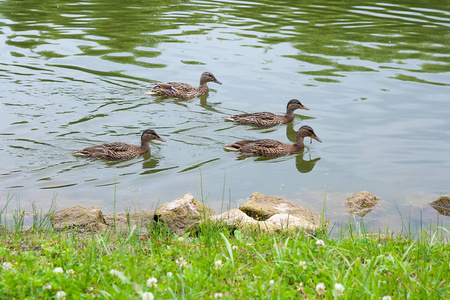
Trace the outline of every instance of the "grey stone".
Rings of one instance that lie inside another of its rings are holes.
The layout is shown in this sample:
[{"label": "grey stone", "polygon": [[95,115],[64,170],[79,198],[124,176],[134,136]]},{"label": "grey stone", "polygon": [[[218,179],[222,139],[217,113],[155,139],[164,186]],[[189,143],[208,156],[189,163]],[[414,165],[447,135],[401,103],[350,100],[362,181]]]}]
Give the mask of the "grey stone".
[{"label": "grey stone", "polygon": [[135,224],[141,233],[147,233],[147,226],[153,222],[155,211],[151,210],[143,209],[145,210],[141,210],[129,213],[121,212],[104,215],[104,217],[106,224],[112,227],[116,226],[119,231],[127,231],[131,229]]},{"label": "grey stone", "polygon": [[344,204],[347,208],[347,209],[350,214],[354,214],[358,216],[363,217],[374,209],[374,208],[381,200],[371,193],[367,191],[362,191],[357,193],[356,193],[347,198]]},{"label": "grey stone", "polygon": [[95,206],[88,208],[78,205],[80,206],[65,208],[54,212],[52,216],[52,224],[53,228],[57,230],[74,229],[80,232],[87,231],[96,232],[108,229],[108,227],[105,221],[102,213],[99,208]]},{"label": "grey stone", "polygon": [[314,225],[320,225],[322,222],[322,216],[308,209],[293,203],[279,196],[269,196],[256,192],[254,192],[250,197],[250,199],[239,209],[254,219],[264,221],[277,214],[287,214],[304,219]]},{"label": "grey stone", "polygon": [[216,213],[212,209],[195,200],[192,194],[187,194],[182,197],[164,204],[158,207],[155,212],[155,219],[159,222],[165,222],[172,233],[176,233],[178,235],[183,235],[188,227],[196,223],[202,219],[210,216]]},{"label": "grey stone", "polygon": [[448,195],[443,195],[445,196],[441,196],[435,200],[428,204],[432,207],[439,212],[439,214],[447,216],[450,216],[450,196]]}]

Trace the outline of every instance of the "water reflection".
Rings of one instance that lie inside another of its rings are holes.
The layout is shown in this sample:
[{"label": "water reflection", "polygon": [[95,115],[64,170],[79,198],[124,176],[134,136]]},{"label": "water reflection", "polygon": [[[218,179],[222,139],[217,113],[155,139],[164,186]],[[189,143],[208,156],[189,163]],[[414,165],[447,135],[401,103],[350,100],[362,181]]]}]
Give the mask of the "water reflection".
[{"label": "water reflection", "polygon": [[[311,154],[305,149],[299,153],[296,154],[296,162],[295,162],[297,170],[301,173],[308,173],[313,170],[317,162],[321,159],[320,157],[312,159],[311,158]],[[309,160],[305,160],[305,156],[308,156]],[[304,153],[307,152],[309,153]]]},{"label": "water reflection", "polygon": [[200,106],[205,109],[212,112],[219,113],[223,113],[215,107],[219,106],[222,102],[218,102],[212,103],[208,102],[209,93],[216,93],[217,91],[211,88],[208,94],[193,98],[187,99],[176,98],[154,95],[148,96],[150,100],[154,103],[160,104],[171,103],[187,108],[189,103],[197,103],[200,99]]},{"label": "water reflection", "polygon": [[[207,94],[199,97],[200,99],[200,106],[205,109],[212,112],[218,113],[222,113],[221,111],[216,108],[216,107],[220,106],[221,102],[210,103],[207,101],[209,94]],[[217,92],[213,89],[210,89],[209,93],[213,92]]]}]

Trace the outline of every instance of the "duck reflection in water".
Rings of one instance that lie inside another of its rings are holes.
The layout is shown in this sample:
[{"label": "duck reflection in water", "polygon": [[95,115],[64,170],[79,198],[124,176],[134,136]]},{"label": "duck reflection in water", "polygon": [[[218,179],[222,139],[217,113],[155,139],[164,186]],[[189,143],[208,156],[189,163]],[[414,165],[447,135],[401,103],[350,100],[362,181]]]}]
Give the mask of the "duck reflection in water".
[{"label": "duck reflection in water", "polygon": [[[301,173],[307,173],[313,170],[314,167],[317,162],[321,159],[320,157],[313,159],[311,159],[311,155],[310,153],[306,154],[305,150],[301,152],[296,154],[296,166],[297,170]],[[310,160],[306,160],[305,161],[304,156],[308,155]]]}]

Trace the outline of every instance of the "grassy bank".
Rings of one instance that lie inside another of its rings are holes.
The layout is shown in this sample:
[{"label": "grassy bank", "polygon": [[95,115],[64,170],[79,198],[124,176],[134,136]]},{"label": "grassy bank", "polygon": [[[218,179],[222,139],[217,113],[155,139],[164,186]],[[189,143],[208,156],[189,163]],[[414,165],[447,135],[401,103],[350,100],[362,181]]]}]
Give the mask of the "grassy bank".
[{"label": "grassy bank", "polygon": [[356,227],[350,223],[332,239],[326,230],[316,236],[309,236],[302,233],[264,235],[257,233],[247,233],[207,224],[198,235],[180,237],[173,235],[159,225],[149,225],[149,234],[143,235],[135,229],[122,234],[112,230],[102,233],[80,235],[76,231],[59,233],[45,227],[45,221],[26,231],[18,217],[15,226],[9,229],[2,228],[0,235],[0,299],[84,299],[98,298],[111,299],[231,299],[291,299],[295,298],[334,299],[442,299],[450,297],[450,273],[449,228],[435,226],[404,235],[390,236],[369,233],[361,226]]}]

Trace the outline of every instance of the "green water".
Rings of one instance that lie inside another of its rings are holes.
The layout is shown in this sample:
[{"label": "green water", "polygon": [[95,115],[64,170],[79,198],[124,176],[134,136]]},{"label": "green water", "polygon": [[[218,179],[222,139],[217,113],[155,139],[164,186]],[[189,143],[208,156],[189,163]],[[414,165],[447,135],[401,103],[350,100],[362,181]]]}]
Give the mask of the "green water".
[{"label": "green water", "polygon": [[[115,203],[117,210],[151,208],[191,192],[199,199],[203,197],[216,211],[238,206],[254,191],[279,196],[320,211],[325,199],[329,218],[338,221],[348,218],[342,203],[352,193],[367,189],[384,200],[378,210],[367,216],[377,224],[398,228],[401,221],[399,214],[416,222],[435,222],[438,215],[426,204],[442,194],[450,194],[450,10],[447,1],[394,1],[390,2],[324,1],[81,1],[0,1],[0,115],[0,205],[12,198],[26,208],[33,200],[39,208],[47,208],[55,196],[57,207],[97,205],[106,213],[112,211]],[[223,151],[222,145],[241,139],[271,138],[286,142],[293,139],[296,130],[303,124],[310,125],[324,143],[307,142],[307,148],[299,154],[273,159],[235,159],[237,154]],[[75,158],[71,152],[96,144],[117,141],[139,143],[140,132],[151,127],[168,142],[151,142],[151,154],[125,161],[111,162]],[[287,101],[293,98],[299,99],[310,111],[298,111],[294,123],[269,129],[257,129],[223,121],[226,116],[243,112],[270,111],[283,114]],[[144,94],[154,81],[181,81],[196,85],[203,71],[213,72],[223,85],[210,84],[210,95],[189,100],[167,99]]]}]

